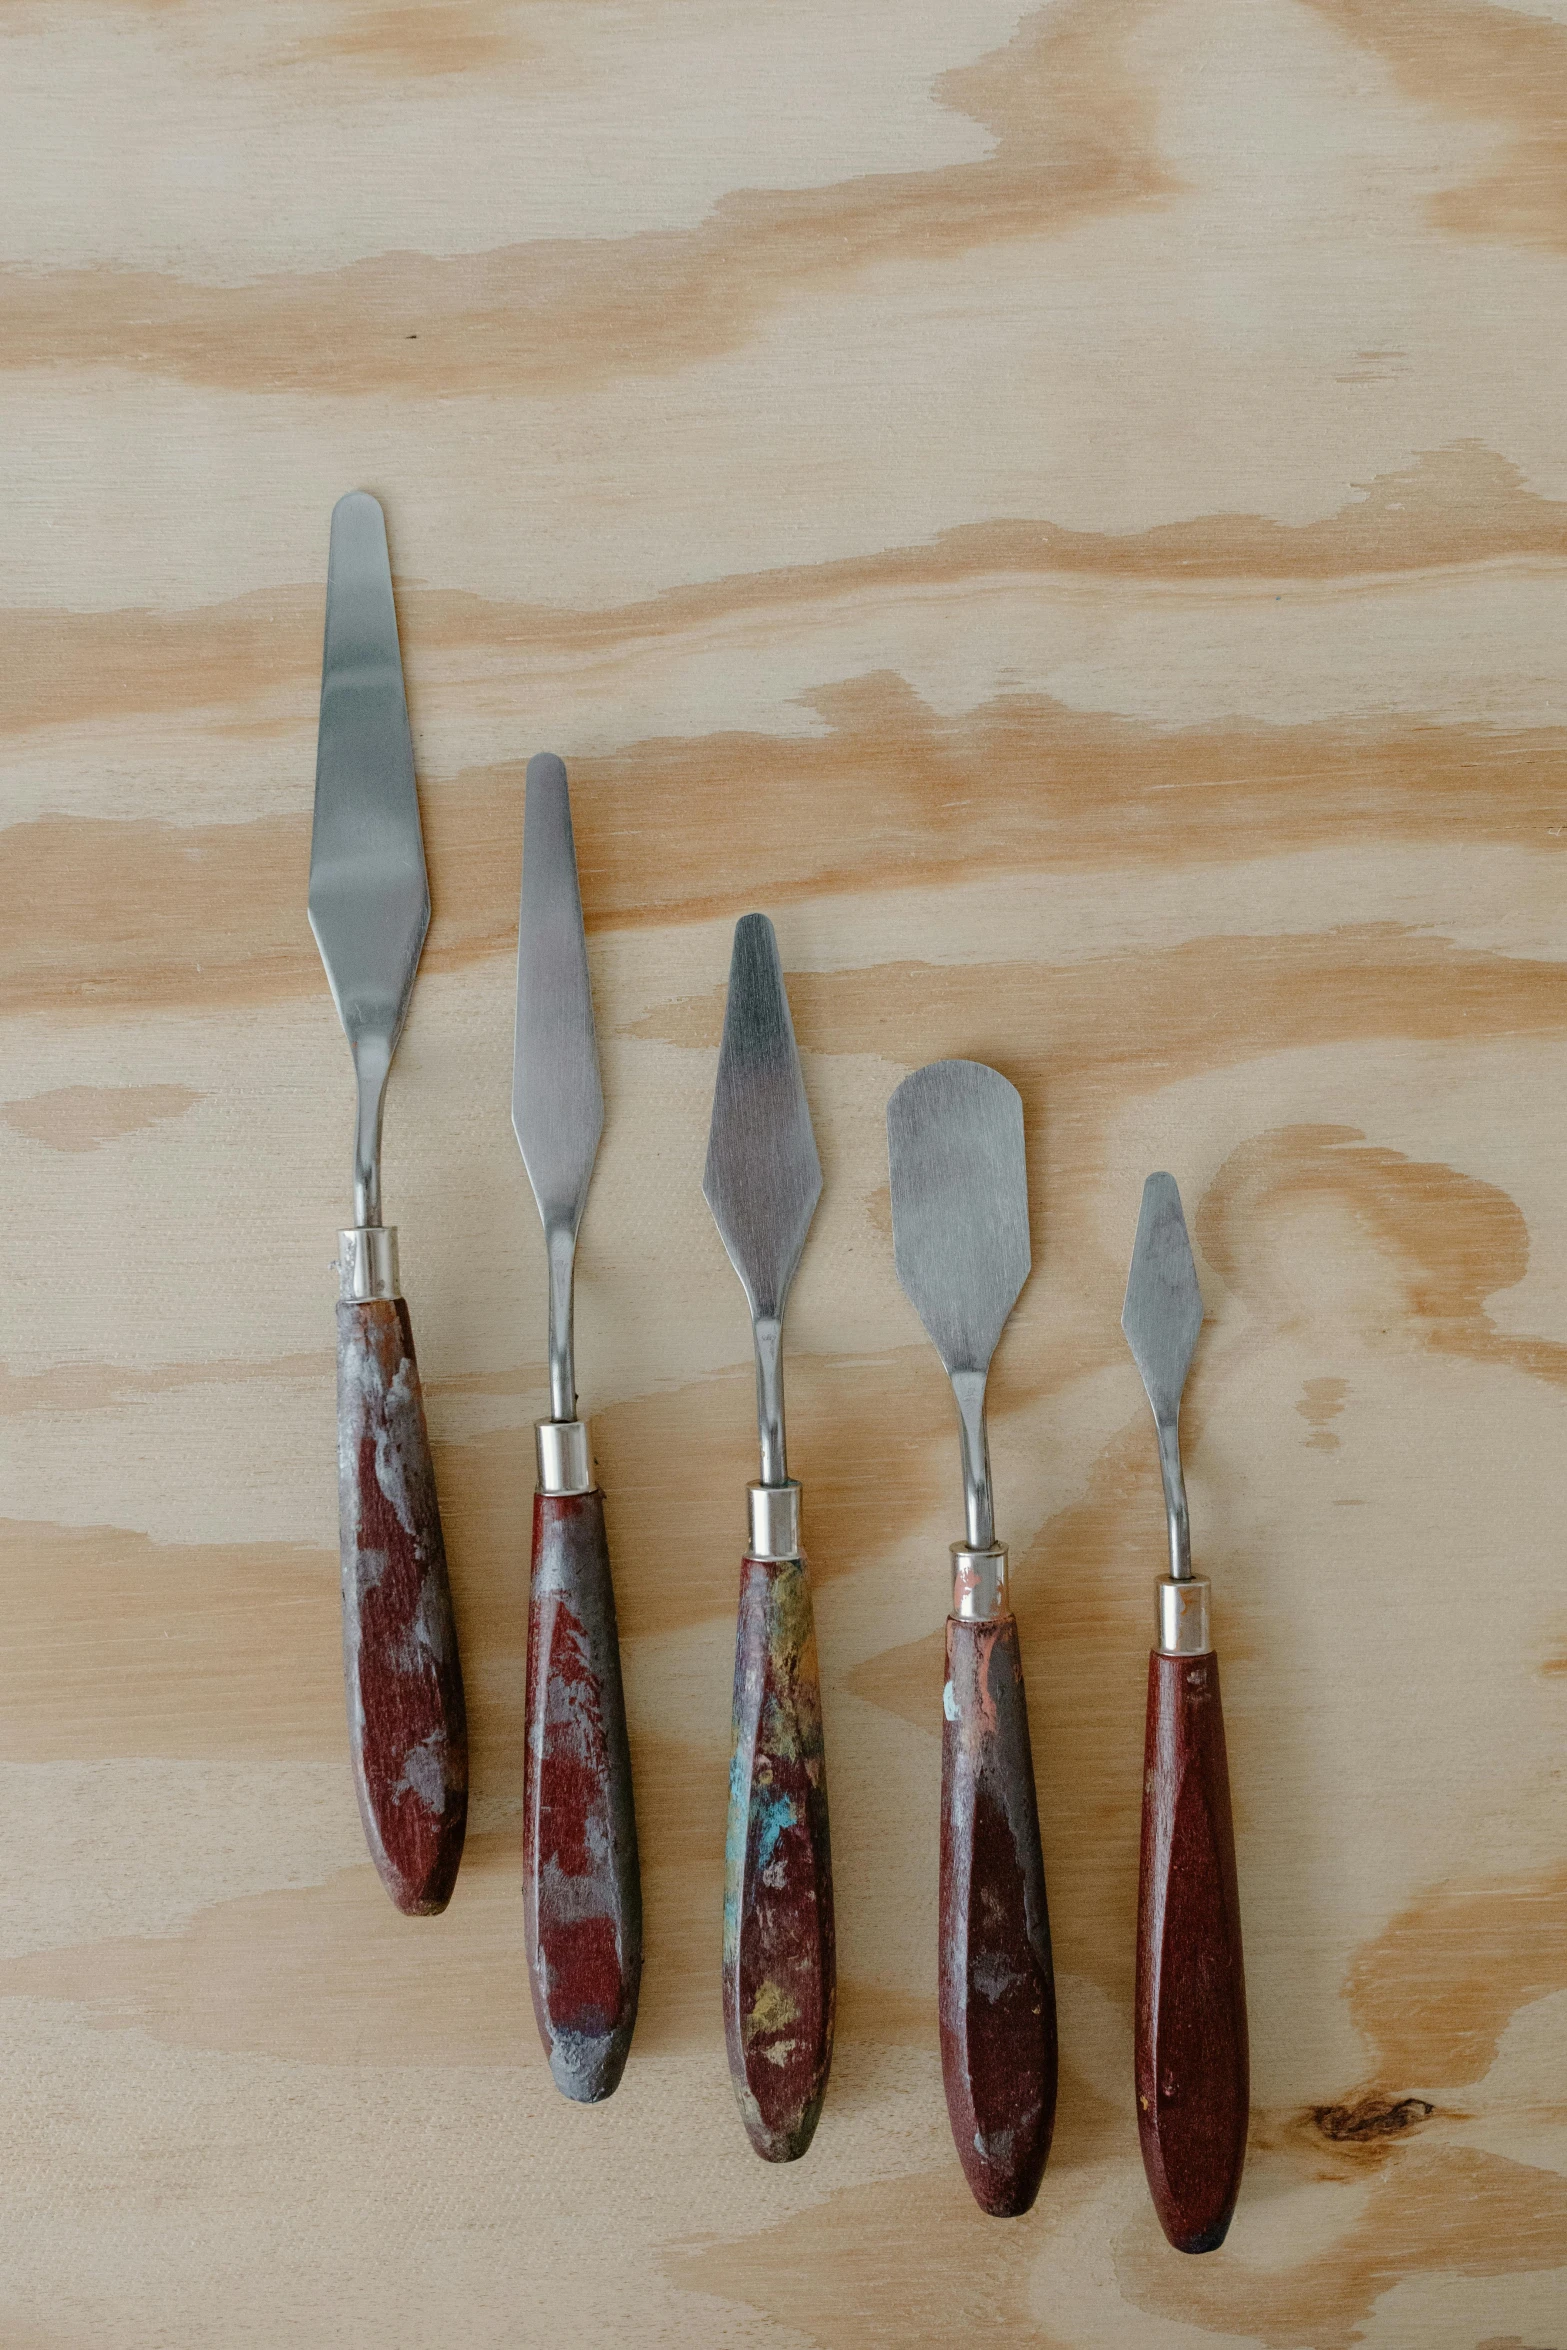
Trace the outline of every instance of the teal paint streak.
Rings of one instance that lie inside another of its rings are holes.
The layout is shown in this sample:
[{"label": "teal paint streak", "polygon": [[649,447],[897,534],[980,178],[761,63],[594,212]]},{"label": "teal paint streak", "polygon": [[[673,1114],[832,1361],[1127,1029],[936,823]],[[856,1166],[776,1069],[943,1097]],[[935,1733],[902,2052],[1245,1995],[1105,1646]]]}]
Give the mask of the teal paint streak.
[{"label": "teal paint streak", "polygon": [[732,1963],[738,1951],[748,1813],[747,1799],[750,1761],[742,1740],[737,1736],[731,1764],[726,1833],[724,1913],[723,1932],[725,1964]]},{"label": "teal paint streak", "polygon": [[785,1829],[798,1823],[794,1800],[788,1793],[779,1793],[758,1802],[755,1807],[758,1826],[758,1842],[757,1865],[759,1872],[767,1870]]}]

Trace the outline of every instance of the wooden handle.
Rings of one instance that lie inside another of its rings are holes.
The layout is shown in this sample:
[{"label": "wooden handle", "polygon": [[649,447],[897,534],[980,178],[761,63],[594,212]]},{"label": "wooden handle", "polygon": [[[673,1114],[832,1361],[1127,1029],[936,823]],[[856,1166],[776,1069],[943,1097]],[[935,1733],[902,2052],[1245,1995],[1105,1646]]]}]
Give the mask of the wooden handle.
[{"label": "wooden handle", "polygon": [[1174,2247],[1191,2254],[1212,2250],[1224,2240],[1236,2203],[1245,2155],[1249,2097],[1248,2034],[1230,1796],[1217,1660],[1213,1653],[1181,1657],[1156,1652],[1150,1657],[1142,1825],[1136,2003],[1136,2081],[1140,2138],[1149,2187],[1165,2234]]},{"label": "wooden handle", "polygon": [[1037,2195],[1052,2139],[1057,2091],[1057,2032],[1052,1958],[1032,1759],[1016,1622],[1010,1615],[982,1623],[948,1616],[940,1866],[940,1955],[939,2010],[944,2084],[955,2145],[969,2186],[981,2208],[998,2217],[1028,2212]]},{"label": "wooden handle", "polygon": [[731,2073],[745,2126],[757,2152],[770,2161],[793,2160],[806,2152],[819,2117],[831,2061],[835,2014],[835,1942],[831,1862],[817,1655],[808,1576],[804,1560],[773,1562],[746,1557],[742,1565],[733,1708],[733,1744],[726,1849],[723,1976],[725,2025]]},{"label": "wooden handle", "polygon": [[359,1804],[372,1857],[395,1905],[407,1915],[438,1915],[450,1898],[463,1848],[468,1790],[467,1729],[461,1674],[441,1527],[408,1308],[401,1298],[341,1303],[337,1307],[340,1525],[346,1680],[352,1761]]},{"label": "wooden handle", "polygon": [[611,2095],[621,2079],[635,2024],[642,1967],[642,1908],[636,1831],[615,1607],[600,1491],[577,1495],[535,1495],[528,1650],[524,1876],[525,1937],[534,2013],[557,2087],[577,2102],[595,2102]]}]

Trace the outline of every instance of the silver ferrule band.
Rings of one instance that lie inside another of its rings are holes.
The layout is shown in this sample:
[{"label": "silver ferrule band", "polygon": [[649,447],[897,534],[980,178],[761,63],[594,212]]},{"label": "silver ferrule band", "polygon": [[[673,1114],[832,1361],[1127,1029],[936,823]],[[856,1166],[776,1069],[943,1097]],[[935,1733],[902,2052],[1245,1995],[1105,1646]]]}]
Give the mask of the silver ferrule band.
[{"label": "silver ferrule band", "polygon": [[361,1302],[376,1299],[394,1299],[400,1296],[397,1237],[395,1227],[367,1226],[339,1232],[338,1276],[341,1302]]},{"label": "silver ferrule band", "polygon": [[993,1621],[1011,1615],[1007,1576],[1007,1546],[992,1543],[983,1549],[957,1544],[951,1546],[953,1577],[952,1615],[966,1621]]},{"label": "silver ferrule band", "polygon": [[1162,1654],[1180,1656],[1202,1655],[1211,1652],[1210,1621],[1210,1582],[1205,1578],[1186,1577],[1179,1580],[1164,1576],[1157,1583],[1157,1649]]},{"label": "silver ferrule band", "polygon": [[594,1489],[593,1466],[587,1424],[577,1419],[562,1421],[546,1420],[534,1424],[538,1493],[548,1496],[581,1495]]},{"label": "silver ferrule band", "polygon": [[779,1487],[753,1483],[748,1487],[749,1519],[748,1556],[765,1561],[789,1561],[801,1556],[800,1523],[800,1484],[792,1479]]}]

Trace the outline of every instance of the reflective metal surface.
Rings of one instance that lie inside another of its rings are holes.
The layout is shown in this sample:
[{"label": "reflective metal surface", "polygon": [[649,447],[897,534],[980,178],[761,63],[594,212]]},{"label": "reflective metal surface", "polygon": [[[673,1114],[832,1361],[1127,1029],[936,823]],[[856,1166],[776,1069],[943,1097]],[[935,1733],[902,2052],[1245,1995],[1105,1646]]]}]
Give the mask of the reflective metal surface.
[{"label": "reflective metal surface", "polygon": [[749,914],[736,925],[703,1191],[751,1308],[756,1353],[761,1483],[776,1488],[788,1482],[780,1347],[784,1306],[821,1189],[821,1175],[773,926],[762,914]]},{"label": "reflective metal surface", "polygon": [[979,1550],[956,1544],[951,1546],[953,1570],[952,1615],[967,1621],[992,1621],[1011,1614],[1008,1585],[1008,1554],[1006,1546],[993,1544],[987,1549]]},{"label": "reflective metal surface", "polygon": [[376,499],[357,491],[340,499],[332,515],[309,893],[310,919],[353,1057],[358,1093],[354,1165],[355,1227],[381,1225],[379,1158],[385,1084],[406,1011],[429,919],[429,897],[384,520]]},{"label": "reflective metal surface", "polygon": [[566,771],[560,758],[544,753],[529,761],[526,780],[514,1060],[513,1125],[544,1225],[549,1264],[549,1350],[552,1417],[563,1423],[575,1418],[572,1293],[575,1245],[603,1123],[603,1101]]},{"label": "reflective metal surface", "polygon": [[337,1264],[340,1299],[344,1302],[360,1302],[379,1298],[392,1299],[400,1294],[396,1227],[375,1226],[340,1232]]},{"label": "reflective metal surface", "polygon": [[1179,1582],[1191,1576],[1189,1521],[1179,1445],[1179,1413],[1183,1386],[1205,1313],[1177,1186],[1168,1172],[1150,1174],[1145,1184],[1121,1323],[1139,1369],[1154,1414],[1167,1515],[1171,1577]]},{"label": "reflective metal surface", "polygon": [[593,1489],[593,1468],[588,1425],[576,1420],[535,1422],[537,1490],[547,1496],[585,1494]]},{"label": "reflective metal surface", "polygon": [[1022,1104],[1016,1089],[995,1070],[969,1060],[950,1060],[929,1065],[904,1080],[891,1097],[887,1115],[895,1262],[901,1284],[914,1305],[948,1372],[959,1407],[969,1550],[986,1551],[994,1545],[994,1525],[984,1407],[988,1364],[1031,1265]]},{"label": "reflective metal surface", "polygon": [[775,1487],[753,1482],[748,1488],[749,1520],[748,1555],[759,1560],[789,1561],[801,1556],[800,1507],[801,1487],[795,1481]]},{"label": "reflective metal surface", "polygon": [[1156,1644],[1161,1653],[1173,1655],[1199,1655],[1211,1652],[1210,1609],[1211,1587],[1207,1579],[1188,1575],[1184,1578],[1160,1577],[1157,1587]]}]

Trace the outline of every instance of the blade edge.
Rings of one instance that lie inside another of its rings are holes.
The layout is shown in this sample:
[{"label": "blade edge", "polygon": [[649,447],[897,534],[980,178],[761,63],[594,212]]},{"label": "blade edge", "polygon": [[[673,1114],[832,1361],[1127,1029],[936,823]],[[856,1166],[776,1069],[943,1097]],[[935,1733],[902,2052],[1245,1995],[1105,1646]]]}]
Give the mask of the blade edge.
[{"label": "blade edge", "polygon": [[512,1107],[513,1128],[545,1227],[564,1220],[576,1229],[586,1199],[602,1131],[603,1099],[586,939],[567,775],[564,763],[553,754],[538,754],[529,762],[525,784],[523,856],[519,911]]}]

